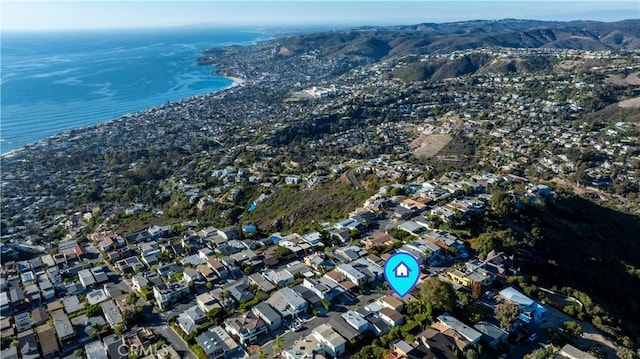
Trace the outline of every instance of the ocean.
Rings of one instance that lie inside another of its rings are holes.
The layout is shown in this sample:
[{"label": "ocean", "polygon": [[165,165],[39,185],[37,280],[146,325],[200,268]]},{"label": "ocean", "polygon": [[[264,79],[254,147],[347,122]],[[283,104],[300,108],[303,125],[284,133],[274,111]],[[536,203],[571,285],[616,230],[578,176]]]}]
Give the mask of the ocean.
[{"label": "ocean", "polygon": [[257,41],[269,39],[270,35],[239,29],[187,28],[40,33],[2,33],[0,70],[0,153],[5,153],[69,129],[92,125],[168,102],[216,91],[230,86],[233,81],[212,73],[213,67],[196,65],[196,59],[204,49],[235,44],[248,45]]}]

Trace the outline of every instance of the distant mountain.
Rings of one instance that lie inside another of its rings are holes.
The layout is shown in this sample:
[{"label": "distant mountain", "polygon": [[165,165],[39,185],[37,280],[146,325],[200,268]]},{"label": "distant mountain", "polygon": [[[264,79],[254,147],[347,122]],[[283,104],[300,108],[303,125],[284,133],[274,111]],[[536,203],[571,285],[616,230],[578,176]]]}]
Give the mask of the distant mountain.
[{"label": "distant mountain", "polygon": [[[640,49],[640,19],[611,22],[581,21],[564,22],[506,19],[505,20],[487,21],[481,20],[438,24],[426,23],[409,26],[365,27],[303,35],[286,38],[281,44],[279,55],[287,57],[298,55],[314,50],[319,51],[321,56],[358,63],[372,63],[396,55],[449,53],[453,51],[487,47],[536,48],[553,48],[595,50]],[[476,65],[472,64],[458,64],[463,67]]]}]

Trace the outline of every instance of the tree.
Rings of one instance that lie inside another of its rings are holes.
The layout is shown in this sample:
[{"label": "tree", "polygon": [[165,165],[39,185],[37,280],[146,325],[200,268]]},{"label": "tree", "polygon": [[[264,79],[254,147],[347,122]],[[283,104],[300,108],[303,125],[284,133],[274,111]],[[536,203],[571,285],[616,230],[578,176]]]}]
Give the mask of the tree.
[{"label": "tree", "polygon": [[563,329],[572,336],[579,337],[583,334],[583,329],[581,325],[574,321],[567,321],[562,324]]},{"label": "tree", "polygon": [[422,285],[420,289],[420,295],[422,300],[423,300],[432,307],[435,312],[443,312],[452,311],[455,307],[456,300],[457,296],[451,284],[447,282],[442,281],[437,278],[428,278]]},{"label": "tree", "polygon": [[478,252],[479,259],[485,259],[489,252],[496,248],[497,244],[492,233],[487,232],[481,234],[476,238],[471,241],[471,247]]},{"label": "tree", "polygon": [[495,317],[499,320],[501,328],[505,329],[509,328],[511,325],[517,318],[519,314],[519,305],[512,303],[501,303],[496,306],[495,311]]},{"label": "tree", "polygon": [[114,333],[118,336],[122,336],[122,335],[124,332],[124,328],[123,324],[117,324],[114,329]]},{"label": "tree", "polygon": [[227,299],[231,298],[229,297],[231,296],[229,291],[225,290],[222,290],[219,295],[221,300],[222,300],[222,305],[225,306],[226,306],[227,302]]},{"label": "tree", "polygon": [[494,212],[499,216],[503,216],[511,214],[515,212],[515,202],[511,194],[505,192],[501,190],[497,190],[492,194],[491,201],[491,206]]},{"label": "tree", "polygon": [[90,305],[86,308],[85,312],[88,317],[99,316],[102,311],[101,307],[97,304],[93,304],[95,305]]},{"label": "tree", "polygon": [[161,251],[159,255],[158,256],[158,260],[163,263],[170,262],[171,260],[171,256],[169,252],[167,251]]},{"label": "tree", "polygon": [[287,248],[280,246],[278,246],[275,253],[275,257],[279,260],[292,260],[296,258],[296,254],[291,250]]},{"label": "tree", "polygon": [[137,300],[137,295],[134,293],[136,292],[129,292],[126,296],[125,300],[126,304],[131,304],[129,305],[135,304]]},{"label": "tree", "polygon": [[267,359],[268,357],[268,355],[266,351],[261,347],[260,347],[257,352],[258,356],[258,359]]},{"label": "tree", "polygon": [[359,352],[355,353],[352,357],[354,359],[374,359],[383,358],[387,354],[387,350],[381,347],[374,345],[367,345],[362,348]]},{"label": "tree", "polygon": [[274,352],[274,356],[278,356],[279,357],[284,349],[284,338],[283,340],[282,336],[278,336],[274,341],[272,347],[272,348]]}]

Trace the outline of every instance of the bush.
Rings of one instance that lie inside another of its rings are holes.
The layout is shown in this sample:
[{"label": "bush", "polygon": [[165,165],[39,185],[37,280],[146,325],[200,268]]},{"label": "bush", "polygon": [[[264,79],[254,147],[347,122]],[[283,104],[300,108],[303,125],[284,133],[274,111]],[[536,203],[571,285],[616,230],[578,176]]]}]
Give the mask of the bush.
[{"label": "bush", "polygon": [[564,322],[562,326],[565,331],[571,335],[576,337],[580,337],[583,333],[583,329],[581,325],[574,321],[566,321],[568,322]]},{"label": "bush", "polygon": [[209,359],[209,356],[205,353],[201,347],[196,344],[195,344],[191,346],[191,349],[194,353],[199,359]]}]

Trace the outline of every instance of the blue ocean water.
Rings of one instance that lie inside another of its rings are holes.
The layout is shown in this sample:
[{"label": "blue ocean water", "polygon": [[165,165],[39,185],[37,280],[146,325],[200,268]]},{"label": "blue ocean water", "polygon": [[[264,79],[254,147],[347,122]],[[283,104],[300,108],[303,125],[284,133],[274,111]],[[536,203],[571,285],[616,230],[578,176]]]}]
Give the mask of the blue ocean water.
[{"label": "blue ocean water", "polygon": [[0,72],[1,85],[0,90],[0,153],[8,152],[65,130],[90,125],[172,101],[225,88],[232,84],[231,80],[212,74],[213,67],[196,65],[196,59],[205,49],[233,44],[248,45],[256,41],[268,39],[269,35],[238,29],[175,28],[167,29],[92,31],[80,33],[63,32],[51,33],[2,33]]}]

